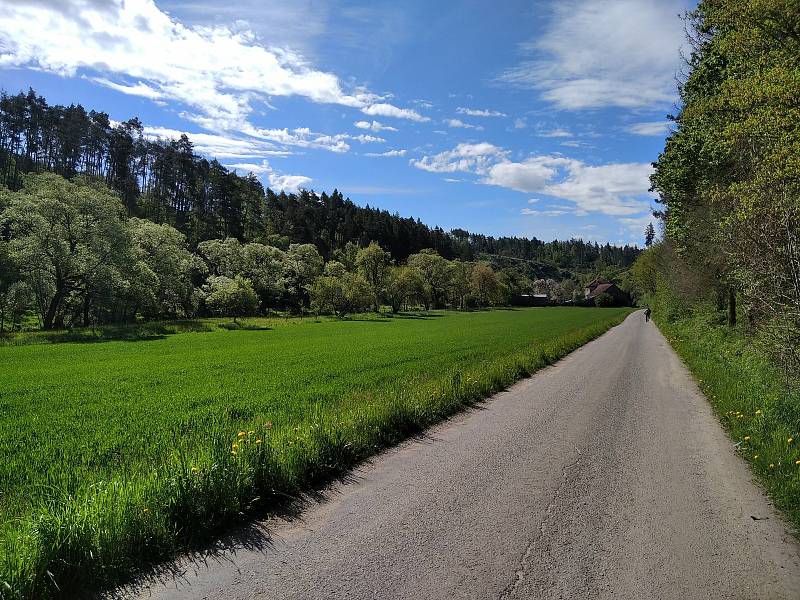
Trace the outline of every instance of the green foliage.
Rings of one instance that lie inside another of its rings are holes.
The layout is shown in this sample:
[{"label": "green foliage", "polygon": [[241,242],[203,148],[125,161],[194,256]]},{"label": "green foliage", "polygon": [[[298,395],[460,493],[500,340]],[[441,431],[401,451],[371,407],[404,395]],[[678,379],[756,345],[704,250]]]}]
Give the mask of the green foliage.
[{"label": "green foliage", "polygon": [[543,309],[465,313],[425,313],[416,318],[352,321],[261,321],[269,330],[212,331],[172,335],[140,342],[121,341],[90,344],[46,344],[0,347],[0,370],[3,374],[2,402],[11,409],[0,412],[0,597],[44,597],[55,594],[56,583],[67,598],[80,586],[116,579],[140,563],[156,560],[198,541],[251,511],[263,510],[288,495],[295,495],[433,423],[552,362],[621,321],[629,310]]},{"label": "green foliage", "polygon": [[232,279],[222,276],[211,276],[204,287],[206,307],[214,314],[234,316],[234,323],[237,318],[254,314],[258,308],[258,297],[249,280],[237,275]]},{"label": "green foliage", "polygon": [[595,306],[602,308],[609,307],[613,306],[615,302],[613,296],[604,292],[597,295],[594,299]]},{"label": "green foliage", "polygon": [[357,254],[355,264],[364,279],[370,287],[373,298],[373,306],[376,313],[378,311],[380,298],[392,263],[391,254],[385,251],[375,242],[371,242],[368,246],[359,250]]},{"label": "green foliage", "polygon": [[318,314],[327,314],[332,313],[342,318],[348,314],[366,310],[374,301],[375,296],[373,288],[362,275],[344,271],[340,263],[332,263],[342,268],[335,267],[330,271],[338,273],[337,275],[326,275],[318,277],[310,290],[311,306]]}]

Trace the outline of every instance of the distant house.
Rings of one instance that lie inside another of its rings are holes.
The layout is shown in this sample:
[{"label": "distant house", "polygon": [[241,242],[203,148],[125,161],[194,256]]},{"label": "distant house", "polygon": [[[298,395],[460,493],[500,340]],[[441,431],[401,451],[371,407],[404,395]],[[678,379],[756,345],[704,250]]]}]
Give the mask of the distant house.
[{"label": "distant house", "polygon": [[630,296],[616,285],[601,278],[596,278],[585,286],[584,293],[585,293],[583,305],[593,305],[597,296],[605,293],[612,297],[614,306],[626,306],[630,304]]},{"label": "distant house", "polygon": [[548,306],[550,303],[549,298],[547,294],[520,294],[512,297],[510,302],[514,306]]}]

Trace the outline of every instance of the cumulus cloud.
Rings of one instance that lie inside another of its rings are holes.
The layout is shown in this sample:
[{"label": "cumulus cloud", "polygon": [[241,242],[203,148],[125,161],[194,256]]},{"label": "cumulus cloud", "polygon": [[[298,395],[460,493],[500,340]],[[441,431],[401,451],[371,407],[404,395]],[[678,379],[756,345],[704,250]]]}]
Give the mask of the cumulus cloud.
[{"label": "cumulus cloud", "polygon": [[660,136],[665,135],[669,132],[670,122],[668,121],[657,121],[653,122],[641,122],[632,124],[626,128],[626,132],[642,136]]},{"label": "cumulus cloud", "polygon": [[301,175],[292,175],[280,174],[276,172],[267,160],[263,160],[259,163],[244,163],[226,164],[225,166],[231,169],[252,173],[266,177],[266,181],[269,187],[277,191],[295,192],[306,187],[313,180],[309,177]]},{"label": "cumulus cloud", "polygon": [[445,119],[443,122],[452,128],[462,128],[479,130],[483,130],[483,126],[478,126],[466,123],[456,118],[451,118],[449,119]]},{"label": "cumulus cloud", "polygon": [[289,50],[267,47],[241,21],[232,26],[187,26],[160,10],[153,0],[110,0],[103,2],[80,0],[63,0],[52,2],[26,0],[3,4],[3,17],[0,21],[0,67],[26,67],[67,76],[83,75],[102,85],[123,93],[163,101],[177,101],[192,110],[184,115],[212,131],[236,131],[251,112],[254,100],[266,101],[269,96],[299,96],[316,103],[335,104],[354,108],[371,115],[385,115],[419,121],[427,119],[415,111],[385,103],[385,98],[362,88],[347,89],[335,74],[314,68],[301,56]]},{"label": "cumulus cloud", "polygon": [[480,175],[479,183],[502,187],[526,193],[540,193],[570,201],[575,205],[574,214],[581,215],[594,212],[617,216],[634,215],[648,209],[649,201],[644,198],[648,192],[652,166],[648,163],[614,163],[596,166],[589,165],[579,160],[559,155],[533,156],[521,161],[509,160],[508,152],[487,142],[475,144],[460,144],[452,150],[411,160],[411,165],[423,170],[439,173],[465,172]]},{"label": "cumulus cloud", "polygon": [[507,115],[502,112],[494,110],[482,109],[474,109],[462,107],[457,107],[456,112],[460,114],[465,114],[470,116],[481,117],[506,117]]},{"label": "cumulus cloud", "polygon": [[681,0],[567,0],[555,3],[549,24],[543,35],[523,45],[522,50],[530,58],[502,73],[498,79],[508,84],[538,90],[544,99],[563,109],[586,109],[610,106],[633,108],[661,105],[674,101],[676,93],[675,75],[680,65],[680,49],[685,43],[683,25],[678,16],[685,8]]},{"label": "cumulus cloud", "polygon": [[354,123],[354,126],[360,129],[370,130],[375,132],[386,131],[398,132],[398,129],[394,127],[384,125],[377,121],[374,120],[370,122],[368,121],[359,121]]},{"label": "cumulus cloud", "polygon": [[365,156],[372,157],[402,157],[406,155],[407,151],[408,150],[402,149],[398,150],[390,150],[385,152],[379,153],[365,153]]}]

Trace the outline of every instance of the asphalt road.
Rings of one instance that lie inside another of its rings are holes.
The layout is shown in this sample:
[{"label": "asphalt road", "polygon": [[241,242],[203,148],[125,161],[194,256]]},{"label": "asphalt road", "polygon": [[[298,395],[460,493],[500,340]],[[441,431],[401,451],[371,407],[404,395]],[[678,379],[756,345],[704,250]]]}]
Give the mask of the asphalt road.
[{"label": "asphalt road", "polygon": [[800,599],[800,548],[753,480],[684,367],[654,325],[637,312],[607,334],[475,409],[381,456],[354,473],[354,481],[336,486],[293,521],[272,520],[237,537],[236,546],[204,558],[187,558],[130,594],[141,598],[408,599],[469,598],[760,599]]}]

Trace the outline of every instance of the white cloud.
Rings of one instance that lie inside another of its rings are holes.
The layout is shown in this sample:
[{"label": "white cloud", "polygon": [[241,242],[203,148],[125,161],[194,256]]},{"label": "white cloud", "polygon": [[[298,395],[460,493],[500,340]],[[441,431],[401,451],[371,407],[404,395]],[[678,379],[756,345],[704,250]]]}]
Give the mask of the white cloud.
[{"label": "white cloud", "polygon": [[407,151],[408,150],[403,149],[399,150],[390,150],[385,152],[379,153],[365,153],[365,156],[372,157],[402,157],[406,155]]},{"label": "white cloud", "polygon": [[375,103],[362,108],[361,112],[370,116],[382,116],[406,119],[418,122],[425,122],[430,121],[430,118],[421,115],[416,111],[412,109],[407,109],[399,108],[393,105],[385,103]]},{"label": "white cloud", "polygon": [[362,88],[347,89],[335,74],[315,69],[301,56],[289,50],[263,46],[255,34],[241,20],[230,26],[187,26],[161,10],[153,0],[61,0],[43,1],[4,2],[0,30],[0,67],[27,67],[66,76],[84,75],[99,84],[123,93],[161,101],[179,102],[192,110],[182,115],[215,132],[241,131],[255,101],[266,102],[270,96],[300,96],[316,103],[336,104],[354,108],[371,115],[386,115],[420,121],[427,119],[413,110],[399,108],[384,102],[385,98]]},{"label": "white cloud", "polygon": [[573,137],[572,133],[562,128],[558,128],[550,131],[545,131],[538,134],[541,137],[554,138]]},{"label": "white cloud", "polygon": [[526,193],[540,193],[570,201],[576,205],[573,214],[581,216],[593,211],[616,216],[628,216],[643,212],[649,205],[649,200],[643,198],[648,194],[649,182],[652,166],[648,163],[614,163],[596,166],[589,165],[579,160],[557,155],[534,156],[518,162],[508,159],[508,152],[487,142],[475,144],[460,144],[452,150],[410,161],[411,165],[423,170],[440,173],[466,172],[480,175],[479,183],[498,186]]},{"label": "white cloud", "polygon": [[450,173],[459,171],[483,173],[495,161],[506,154],[503,150],[487,142],[474,144],[464,143],[458,145],[455,149],[419,159],[413,159],[409,162],[414,167],[431,172],[442,173]]},{"label": "white cloud", "polygon": [[531,198],[527,200],[528,204],[536,204],[540,202],[541,200],[537,198]]},{"label": "white cloud", "polygon": [[551,20],[544,34],[523,45],[523,49],[531,58],[501,74],[498,80],[514,85],[538,90],[544,99],[563,109],[584,109],[611,106],[634,108],[666,104],[674,101],[677,93],[674,77],[680,65],[680,49],[685,43],[683,25],[679,15],[686,8],[681,0],[567,0],[554,4]]},{"label": "white cloud", "polygon": [[499,111],[484,109],[473,109],[462,107],[457,107],[456,112],[460,114],[465,114],[470,116],[481,117],[505,117],[508,116],[504,113]]},{"label": "white cloud", "polygon": [[452,128],[462,128],[479,130],[483,130],[483,127],[470,124],[464,122],[459,119],[453,118],[449,119],[445,119],[443,122],[447,125]]},{"label": "white cloud", "polygon": [[360,134],[355,136],[349,136],[350,138],[363,143],[380,143],[387,141],[383,138],[370,135]]},{"label": "white cloud", "polygon": [[277,173],[268,162],[266,159],[258,163],[247,163],[225,164],[228,168],[246,172],[251,172],[258,175],[266,176],[268,186],[274,190],[278,191],[295,192],[307,186],[313,180],[309,177],[300,175],[285,175]]},{"label": "white cloud", "polygon": [[253,139],[203,133],[193,133],[169,128],[150,126],[144,126],[144,132],[145,136],[152,139],[160,139],[171,140],[176,139],[185,134],[192,141],[195,151],[205,156],[223,158],[242,158],[272,156],[289,156],[292,152],[278,148],[271,143]]},{"label": "white cloud", "polygon": [[653,122],[641,122],[632,124],[626,128],[626,132],[642,136],[660,136],[665,135],[669,132],[670,122],[668,121],[657,121]]},{"label": "white cloud", "polygon": [[359,121],[354,123],[354,126],[360,129],[370,130],[375,132],[386,131],[398,132],[398,129],[394,127],[384,125],[377,121],[374,120],[370,122],[368,121]]},{"label": "white cloud", "polygon": [[527,208],[521,209],[521,214],[526,215],[534,216],[551,217],[561,216],[570,213],[566,210],[560,210],[556,209],[552,210],[538,210]]}]

